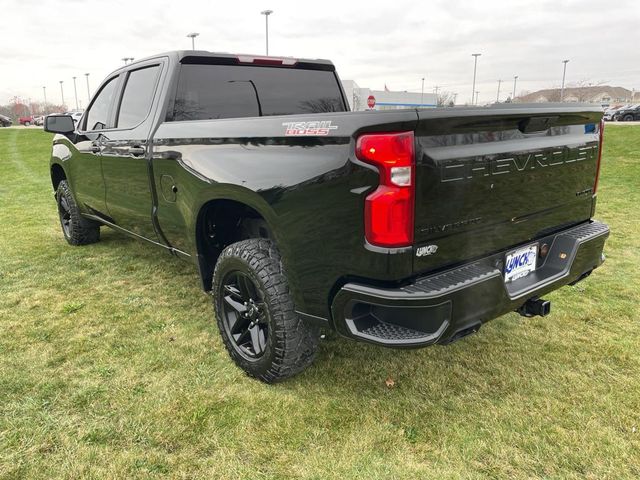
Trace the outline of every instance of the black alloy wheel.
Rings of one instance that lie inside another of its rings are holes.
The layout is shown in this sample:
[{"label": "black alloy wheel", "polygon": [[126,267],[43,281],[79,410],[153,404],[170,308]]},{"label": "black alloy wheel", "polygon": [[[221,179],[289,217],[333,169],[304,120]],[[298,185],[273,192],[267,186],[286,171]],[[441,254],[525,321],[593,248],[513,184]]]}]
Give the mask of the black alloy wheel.
[{"label": "black alloy wheel", "polygon": [[100,237],[100,225],[96,222],[83,217],[80,212],[66,180],[63,180],[59,182],[56,192],[56,199],[61,227],[63,231],[64,237],[69,244],[74,245],[83,245],[98,242]]},{"label": "black alloy wheel", "polygon": [[289,284],[280,254],[274,242],[264,238],[253,238],[236,242],[224,248],[217,260],[213,274],[212,288],[215,316],[220,334],[226,349],[235,363],[249,375],[267,383],[277,382],[295,375],[309,366],[313,361],[318,347],[319,331],[317,327],[306,324],[296,312]]},{"label": "black alloy wheel", "polygon": [[222,282],[222,290],[219,295],[219,307],[225,332],[230,340],[233,347],[241,356],[250,361],[258,359],[264,354],[269,337],[269,329],[268,314],[264,301],[264,296],[260,289],[249,275],[237,270],[232,270],[225,275]]},{"label": "black alloy wheel", "polygon": [[72,224],[71,209],[67,199],[64,195],[60,197],[58,203],[58,210],[61,224],[65,238],[70,238],[72,234]]}]

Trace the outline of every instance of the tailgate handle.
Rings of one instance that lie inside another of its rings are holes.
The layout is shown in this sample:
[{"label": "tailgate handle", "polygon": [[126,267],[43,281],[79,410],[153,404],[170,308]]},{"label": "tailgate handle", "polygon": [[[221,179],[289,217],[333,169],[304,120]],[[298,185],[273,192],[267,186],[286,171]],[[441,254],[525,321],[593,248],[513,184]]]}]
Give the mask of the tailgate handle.
[{"label": "tailgate handle", "polygon": [[522,119],[518,124],[518,129],[523,133],[529,133],[545,131],[547,130],[557,122],[559,116],[554,116],[536,117],[538,116]]}]

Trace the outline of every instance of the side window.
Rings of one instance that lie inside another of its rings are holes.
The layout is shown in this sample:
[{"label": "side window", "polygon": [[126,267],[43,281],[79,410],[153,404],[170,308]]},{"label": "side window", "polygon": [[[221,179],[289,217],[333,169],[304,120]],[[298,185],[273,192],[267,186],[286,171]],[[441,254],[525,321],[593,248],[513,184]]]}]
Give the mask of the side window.
[{"label": "side window", "polygon": [[156,82],[160,68],[159,64],[130,72],[125,86],[116,124],[116,127],[122,129],[134,127],[138,125],[146,118],[149,113],[154,95]]},{"label": "side window", "polygon": [[112,102],[117,84],[117,77],[113,77],[102,89],[93,102],[87,114],[86,130],[99,130],[107,127],[109,108]]}]

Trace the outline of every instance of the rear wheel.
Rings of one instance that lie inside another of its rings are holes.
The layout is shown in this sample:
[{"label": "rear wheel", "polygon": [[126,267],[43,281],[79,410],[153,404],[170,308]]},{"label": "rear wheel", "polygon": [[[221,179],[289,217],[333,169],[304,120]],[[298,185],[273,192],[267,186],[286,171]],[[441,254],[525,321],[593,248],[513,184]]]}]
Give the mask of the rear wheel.
[{"label": "rear wheel", "polygon": [[30,126],[30,121],[29,123],[28,121],[24,123],[24,126]]},{"label": "rear wheel", "polygon": [[624,121],[633,121],[634,119],[633,115],[632,115],[628,114],[630,115],[625,115],[623,118]]},{"label": "rear wheel", "polygon": [[62,180],[59,184],[56,193],[56,197],[60,221],[64,236],[68,243],[72,245],[81,245],[93,243],[99,241],[100,235],[100,227],[98,223],[89,220],[82,217],[66,180]]},{"label": "rear wheel", "polygon": [[319,334],[318,330],[305,324],[296,313],[279,253],[272,241],[264,239],[251,239],[234,243],[223,250],[216,264],[213,279],[214,304],[217,323],[225,346],[235,363],[249,375],[265,382],[270,383],[290,377],[302,371],[312,363],[317,349]]}]

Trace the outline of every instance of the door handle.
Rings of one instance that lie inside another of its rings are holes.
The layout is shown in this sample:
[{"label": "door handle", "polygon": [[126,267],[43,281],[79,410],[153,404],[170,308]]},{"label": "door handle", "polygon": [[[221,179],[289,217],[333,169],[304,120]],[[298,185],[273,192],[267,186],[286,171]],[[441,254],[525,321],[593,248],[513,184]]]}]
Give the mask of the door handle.
[{"label": "door handle", "polygon": [[142,146],[131,146],[127,148],[128,153],[129,153],[134,156],[141,156],[145,154],[146,152],[146,148]]}]

